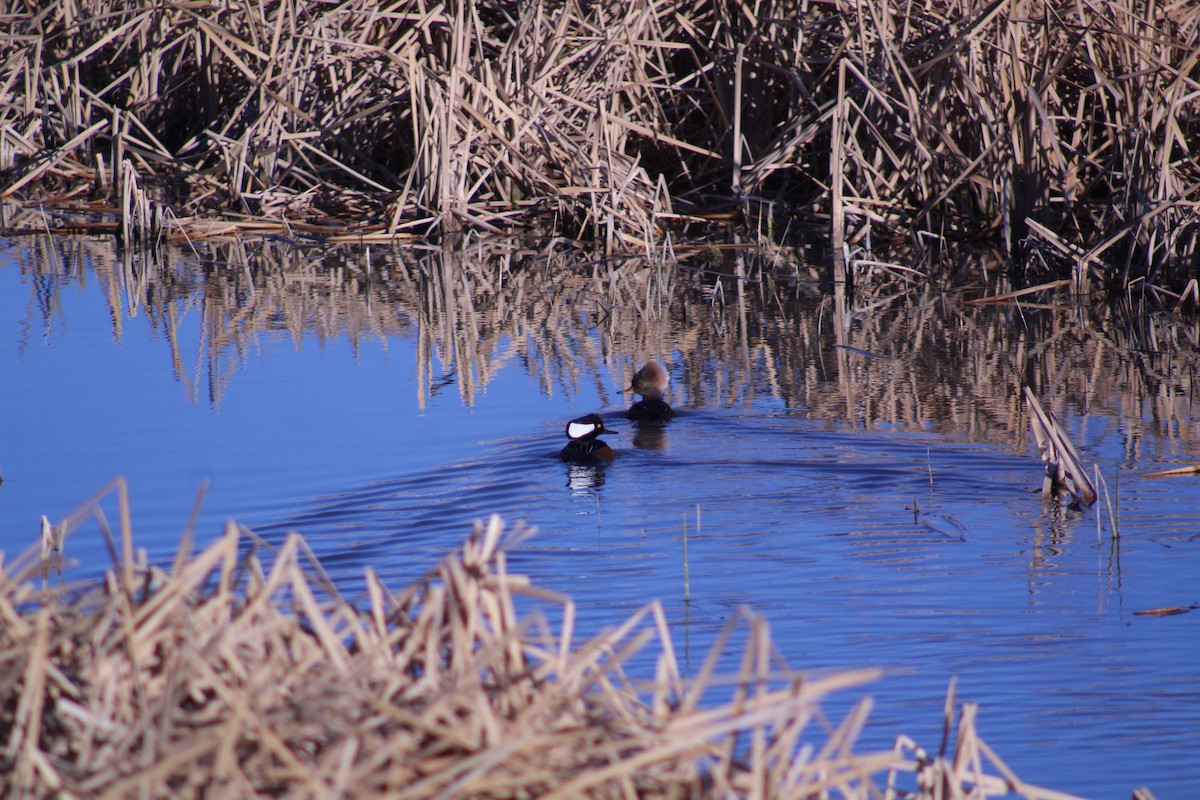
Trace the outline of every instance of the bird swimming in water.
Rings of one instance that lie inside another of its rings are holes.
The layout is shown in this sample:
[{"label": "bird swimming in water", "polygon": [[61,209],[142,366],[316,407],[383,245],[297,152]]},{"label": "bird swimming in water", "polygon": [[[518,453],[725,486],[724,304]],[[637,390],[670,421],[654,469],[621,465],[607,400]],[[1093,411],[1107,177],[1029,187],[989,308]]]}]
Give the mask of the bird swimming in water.
[{"label": "bird swimming in water", "polygon": [[601,434],[618,432],[604,427],[601,417],[594,413],[569,421],[566,427],[566,435],[570,441],[558,454],[563,461],[579,463],[598,463],[613,459],[617,453],[606,442],[598,438]]},{"label": "bird swimming in water", "polygon": [[626,411],[626,418],[636,421],[664,421],[673,417],[675,413],[668,403],[662,398],[669,381],[669,375],[661,365],[654,361],[649,361],[634,374],[629,387],[623,393],[633,392],[644,398],[636,402]]}]

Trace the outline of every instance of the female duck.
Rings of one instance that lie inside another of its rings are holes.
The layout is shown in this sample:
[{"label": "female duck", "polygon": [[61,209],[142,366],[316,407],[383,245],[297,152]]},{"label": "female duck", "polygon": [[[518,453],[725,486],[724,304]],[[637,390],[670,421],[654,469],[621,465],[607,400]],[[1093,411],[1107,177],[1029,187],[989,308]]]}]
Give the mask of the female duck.
[{"label": "female duck", "polygon": [[655,361],[649,361],[633,375],[630,386],[623,393],[635,392],[643,398],[632,405],[625,414],[628,419],[639,421],[664,421],[673,417],[675,413],[662,397],[669,382],[669,376],[666,370]]},{"label": "female duck", "polygon": [[602,434],[607,433],[616,434],[613,430],[605,428],[601,417],[594,413],[567,422],[566,432],[569,442],[558,455],[564,461],[579,463],[597,463],[613,459],[616,453],[608,444],[598,438]]}]

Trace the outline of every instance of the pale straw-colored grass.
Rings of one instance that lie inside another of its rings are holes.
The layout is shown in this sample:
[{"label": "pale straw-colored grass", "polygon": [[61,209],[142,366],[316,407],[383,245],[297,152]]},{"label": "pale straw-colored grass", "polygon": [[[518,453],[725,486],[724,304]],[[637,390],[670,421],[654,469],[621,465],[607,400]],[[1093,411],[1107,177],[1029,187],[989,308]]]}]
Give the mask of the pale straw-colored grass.
[{"label": "pale straw-colored grass", "polygon": [[[901,736],[892,750],[861,751],[855,746],[871,705],[864,697],[840,721],[826,718],[820,703],[833,692],[856,691],[880,674],[871,668],[809,678],[792,670],[773,647],[767,621],[743,610],[719,638],[694,678],[680,672],[662,606],[655,600],[611,630],[583,640],[575,635],[573,602],[508,571],[506,552],[530,532],[506,530],[494,517],[422,579],[398,592],[388,591],[368,569],[365,599],[355,604],[338,595],[299,536],[292,536],[265,562],[251,535],[230,522],[221,538],[193,555],[187,533],[170,568],[148,565],[135,550],[125,483],[117,479],[53,529],[46,548],[3,563],[0,578],[0,770],[0,793],[14,797],[173,798],[183,796],[414,798],[622,797],[925,798],[1016,796],[1054,800],[1066,795],[1022,784],[978,736],[972,704],[946,703],[947,735],[935,757]],[[114,564],[99,587],[56,586],[57,557],[91,516],[109,538]],[[721,676],[721,654],[742,642],[737,673]],[[653,679],[631,680],[626,665],[652,656]],[[114,494],[120,520],[114,535],[100,509]]]},{"label": "pale straw-colored grass", "polygon": [[1200,251],[1200,165],[1193,151],[1200,134],[1200,5],[1126,0],[982,3],[973,0],[708,3],[455,2],[451,3],[288,0],[238,4],[55,2],[1,4],[8,31],[0,41],[0,195],[130,215],[130,180],[174,212],[169,229],[198,235],[254,227],[310,226],[325,234],[442,235],[540,225],[616,252],[647,252],[667,234],[708,235],[735,220],[764,240],[817,233],[835,246],[924,251],[925,237],[990,242],[1036,282],[1044,271],[1073,278],[1075,288],[1186,290]]}]

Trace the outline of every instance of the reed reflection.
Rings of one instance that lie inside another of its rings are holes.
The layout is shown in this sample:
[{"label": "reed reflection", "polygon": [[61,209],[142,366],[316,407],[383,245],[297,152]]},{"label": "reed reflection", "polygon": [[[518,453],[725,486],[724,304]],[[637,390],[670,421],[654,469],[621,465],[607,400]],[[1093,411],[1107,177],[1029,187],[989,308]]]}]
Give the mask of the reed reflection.
[{"label": "reed reflection", "polygon": [[[503,239],[471,240],[459,248],[314,246],[283,240],[200,242],[194,250],[163,248],[157,260],[121,261],[108,240],[61,236],[34,240],[19,253],[20,269],[34,277],[28,331],[63,315],[56,295],[91,275],[104,286],[118,340],[127,319],[144,314],[165,336],[173,373],[190,397],[216,405],[262,335],[283,335],[295,343],[346,339],[354,349],[367,340],[415,337],[418,376],[415,406],[420,410],[437,391],[455,386],[463,403],[470,406],[501,370],[520,369],[536,379],[543,393],[582,396],[611,408],[647,354],[664,354],[676,408],[745,408],[766,399],[809,417],[867,429],[882,426],[935,431],[953,438],[1026,446],[1029,428],[1020,388],[1029,384],[1057,415],[1094,425],[1098,411],[1119,416],[1130,462],[1194,452],[1200,441],[1200,330],[1193,321],[1142,302],[1072,305],[1053,295],[1037,303],[973,304],[965,293],[878,274],[857,277],[854,292],[822,293],[820,271],[784,254],[696,247],[680,262],[640,259],[586,261],[575,248]],[[653,449],[663,440],[649,432],[638,440]]]}]

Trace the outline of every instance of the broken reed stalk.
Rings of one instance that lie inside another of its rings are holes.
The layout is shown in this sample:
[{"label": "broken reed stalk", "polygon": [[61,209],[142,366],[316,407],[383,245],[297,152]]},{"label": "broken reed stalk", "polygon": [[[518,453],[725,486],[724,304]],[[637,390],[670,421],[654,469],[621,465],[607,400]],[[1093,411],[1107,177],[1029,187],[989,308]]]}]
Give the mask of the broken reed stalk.
[{"label": "broken reed stalk", "polygon": [[127,159],[185,226],[212,216],[384,236],[504,229],[536,221],[625,252],[647,252],[669,227],[704,225],[701,215],[737,205],[752,216],[781,212],[787,228],[824,229],[836,245],[896,239],[921,250],[921,235],[991,241],[1028,271],[1044,264],[1082,290],[1089,284],[1183,292],[1200,249],[1200,162],[1188,154],[1200,133],[1200,6],[1119,0],[989,3],[942,0],[916,5],[889,0],[805,4],[768,0],[753,7],[677,0],[631,5],[534,0],[514,6],[497,0],[439,5],[403,0],[381,9],[372,1],[271,0],[230,6],[55,0],[10,8],[0,46],[0,195],[112,210]]},{"label": "broken reed stalk", "polygon": [[1030,387],[1026,386],[1023,391],[1030,414],[1030,425],[1046,469],[1042,492],[1043,498],[1056,497],[1063,493],[1070,494],[1073,503],[1091,506],[1097,500],[1097,492],[1085,469],[1073,444],[1065,429],[1053,413],[1044,410]]},{"label": "broken reed stalk", "polygon": [[[1063,797],[1019,783],[975,735],[973,706],[963,708],[955,757],[931,759],[905,739],[890,751],[857,754],[852,751],[870,705],[865,699],[836,727],[824,718],[818,703],[831,693],[858,687],[880,675],[870,668],[805,679],[780,662],[765,621],[745,611],[719,637],[697,678],[685,679],[678,668],[662,606],[652,601],[614,630],[581,642],[574,639],[574,603],[508,571],[505,549],[524,536],[493,518],[421,580],[394,594],[368,569],[363,603],[349,603],[323,578],[299,536],[289,536],[268,566],[235,523],[198,555],[187,552],[187,535],[169,572],[131,562],[130,514],[123,481],[117,479],[57,527],[66,534],[99,509],[107,491],[117,492],[121,524],[113,569],[101,585],[35,589],[32,582],[41,561],[36,548],[0,568],[0,768],[0,794],[25,797],[331,796],[380,797],[822,797],[830,793],[864,800],[908,777],[921,787],[914,797],[999,795],[1015,785],[1027,799]],[[727,680],[715,671],[739,624],[745,631],[741,672]],[[638,682],[627,676],[626,665],[649,648],[657,651],[653,682]],[[537,610],[522,617],[517,608],[532,599],[560,609],[557,629]],[[1003,777],[984,772],[982,764],[992,764]]]}]

